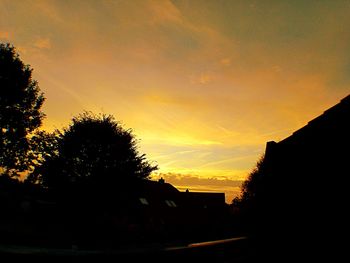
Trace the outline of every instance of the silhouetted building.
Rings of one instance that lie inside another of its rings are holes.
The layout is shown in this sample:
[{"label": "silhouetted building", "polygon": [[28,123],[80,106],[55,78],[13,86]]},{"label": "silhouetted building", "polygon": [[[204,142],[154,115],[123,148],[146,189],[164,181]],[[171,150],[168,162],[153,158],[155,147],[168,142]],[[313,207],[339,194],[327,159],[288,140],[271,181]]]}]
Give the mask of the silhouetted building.
[{"label": "silhouetted building", "polygon": [[113,191],[105,191],[94,188],[80,189],[57,196],[52,196],[42,188],[32,192],[30,186],[27,190],[23,184],[17,184],[0,177],[2,184],[0,184],[0,201],[2,216],[0,220],[0,243],[64,247],[70,246],[102,248],[115,247],[121,245],[155,242],[169,242],[210,239],[214,234],[221,235],[216,230],[223,227],[222,221],[227,219],[225,197],[224,193],[203,193],[181,192],[170,184],[164,181],[136,180]]},{"label": "silhouetted building", "polygon": [[334,160],[333,155],[343,155],[341,151],[343,144],[348,145],[350,140],[349,132],[350,130],[350,95],[342,99],[340,103],[339,103],[327,110],[321,115],[310,121],[307,125],[296,131],[292,135],[277,143],[273,141],[267,143],[265,157],[270,159],[270,155],[278,154],[279,151],[285,153],[293,151],[293,152],[298,151],[299,154],[306,150],[309,154],[318,155],[322,154],[330,160]]},{"label": "silhouetted building", "polygon": [[[124,214],[118,216],[127,216],[127,224],[132,224],[149,237],[161,238],[171,240],[194,239],[212,235],[215,228],[222,227],[219,222],[227,218],[227,206],[225,202],[225,193],[209,193],[187,192],[181,192],[173,186],[163,180],[157,182],[146,180],[138,183],[128,197],[128,202],[125,207]],[[118,209],[117,205],[114,209]]]},{"label": "silhouetted building", "polygon": [[[258,192],[257,206],[260,210],[257,215],[258,229],[262,232],[261,236],[270,236],[274,243],[285,244],[281,251],[297,255],[304,251],[309,256],[319,256],[317,251],[327,252],[327,256],[331,256],[329,251],[337,254],[341,249],[340,237],[348,226],[347,216],[348,196],[347,178],[350,174],[349,166],[350,162],[350,96],[347,96],[334,106],[327,110],[320,116],[312,120],[305,126],[295,132],[290,136],[279,142],[272,141],[267,143],[263,165],[261,169],[264,177]],[[331,247],[336,244],[337,248],[331,251]],[[312,245],[316,249],[311,249]]]}]

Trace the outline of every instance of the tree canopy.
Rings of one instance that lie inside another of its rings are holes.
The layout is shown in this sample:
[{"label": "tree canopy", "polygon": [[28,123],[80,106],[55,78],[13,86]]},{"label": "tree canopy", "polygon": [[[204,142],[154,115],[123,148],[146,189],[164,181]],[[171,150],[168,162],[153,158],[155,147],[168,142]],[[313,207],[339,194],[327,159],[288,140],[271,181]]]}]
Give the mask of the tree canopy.
[{"label": "tree canopy", "polygon": [[27,170],[30,162],[30,136],[35,130],[41,126],[44,115],[40,109],[44,101],[44,97],[38,85],[38,82],[32,79],[32,70],[30,66],[23,63],[15,49],[12,45],[0,43],[0,173],[12,176],[16,175],[20,172]]},{"label": "tree canopy", "polygon": [[131,131],[123,128],[120,123],[115,120],[112,115],[95,115],[89,112],[85,112],[73,118],[71,124],[57,135],[57,149],[51,156],[46,156],[46,160],[36,173],[36,179],[40,181],[44,186],[51,188],[58,188],[75,185],[113,185],[118,182],[128,180],[133,178],[138,179],[148,178],[152,171],[156,170],[157,166],[149,163],[146,159],[145,155],[138,152],[137,146],[137,142]]}]

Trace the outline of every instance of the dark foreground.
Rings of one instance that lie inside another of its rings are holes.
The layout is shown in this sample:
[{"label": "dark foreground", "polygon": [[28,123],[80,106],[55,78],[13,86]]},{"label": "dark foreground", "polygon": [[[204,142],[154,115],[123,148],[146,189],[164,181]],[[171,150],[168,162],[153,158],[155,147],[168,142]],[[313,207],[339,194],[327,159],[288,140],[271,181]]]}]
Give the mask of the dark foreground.
[{"label": "dark foreground", "polygon": [[62,263],[73,262],[161,262],[226,262],[251,262],[253,254],[250,248],[250,241],[245,237],[237,237],[235,238],[187,244],[182,244],[174,246],[170,245],[166,246],[159,244],[151,244],[140,247],[128,247],[112,250],[79,250],[78,248],[66,249],[53,249],[15,246],[0,246],[0,258],[2,262],[5,259],[17,262],[17,260],[24,260],[32,262],[58,262]]}]

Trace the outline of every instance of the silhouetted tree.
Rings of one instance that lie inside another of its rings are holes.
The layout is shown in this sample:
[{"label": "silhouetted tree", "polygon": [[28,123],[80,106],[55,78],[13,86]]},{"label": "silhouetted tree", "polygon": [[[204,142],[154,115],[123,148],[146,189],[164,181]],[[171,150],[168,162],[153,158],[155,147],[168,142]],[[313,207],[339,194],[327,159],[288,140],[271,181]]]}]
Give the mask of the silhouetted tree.
[{"label": "silhouetted tree", "polygon": [[[232,206],[239,211],[239,216],[241,216],[245,228],[252,228],[252,222],[256,217],[259,206],[259,202],[261,202],[263,198],[264,193],[266,186],[266,176],[265,161],[264,156],[260,158],[255,167],[249,174],[247,178],[243,183],[241,187],[241,191],[240,196],[236,197],[232,200]],[[248,230],[251,231],[251,229]]]},{"label": "silhouetted tree", "polygon": [[252,203],[259,195],[259,190],[260,192],[263,188],[263,184],[265,184],[264,179],[265,181],[264,172],[264,157],[262,157],[257,163],[255,168],[250,173],[248,177],[243,183],[242,185],[241,194],[240,198],[235,200],[237,202],[248,203]]},{"label": "silhouetted tree", "polygon": [[30,139],[30,161],[31,159],[30,166],[30,172],[25,181],[26,183],[35,184],[40,184],[40,174],[42,170],[41,166],[47,162],[47,161],[58,157],[58,148],[59,132],[57,131],[52,132],[52,133],[44,131],[36,131]]},{"label": "silhouetted tree", "polygon": [[0,43],[0,173],[10,176],[18,175],[18,172],[22,172],[28,169],[28,164],[30,161],[30,155],[28,155],[30,148],[29,136],[39,127],[41,126],[44,115],[40,109],[44,101],[43,93],[40,90],[37,81],[32,79],[32,70],[29,65],[25,65],[21,60],[13,45]]},{"label": "silhouetted tree", "polygon": [[48,156],[36,175],[36,179],[40,181],[45,187],[60,189],[67,186],[81,186],[88,185],[109,187],[113,187],[121,181],[126,181],[130,179],[143,179],[148,177],[152,171],[156,170],[157,166],[150,164],[146,159],[144,154],[140,154],[137,149],[137,142],[130,130],[126,130],[110,115],[96,115],[86,112],[73,118],[72,123],[69,127],[64,129],[57,137],[57,153]]}]

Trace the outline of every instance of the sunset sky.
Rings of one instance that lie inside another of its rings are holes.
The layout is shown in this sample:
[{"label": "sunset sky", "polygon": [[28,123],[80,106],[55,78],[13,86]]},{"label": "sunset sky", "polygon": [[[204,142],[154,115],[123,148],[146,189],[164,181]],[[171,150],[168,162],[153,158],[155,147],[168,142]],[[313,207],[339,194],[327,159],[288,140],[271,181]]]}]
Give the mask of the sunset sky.
[{"label": "sunset sky", "polygon": [[47,116],[43,126],[47,130],[61,129],[69,124],[72,117],[86,110],[98,113],[112,114],[127,128],[131,128],[138,139],[140,152],[146,153],[148,159],[157,163],[160,169],[154,178],[162,177],[182,190],[225,192],[227,203],[239,192],[239,187],[264,152],[266,142],[272,140],[279,141],[288,136],[350,93],[350,1],[272,1],[226,0],[170,1],[166,0],[122,1],[85,0],[27,1],[0,0],[0,42],[11,42],[17,49],[23,61],[34,69],[33,75],[46,97],[43,109]]}]

